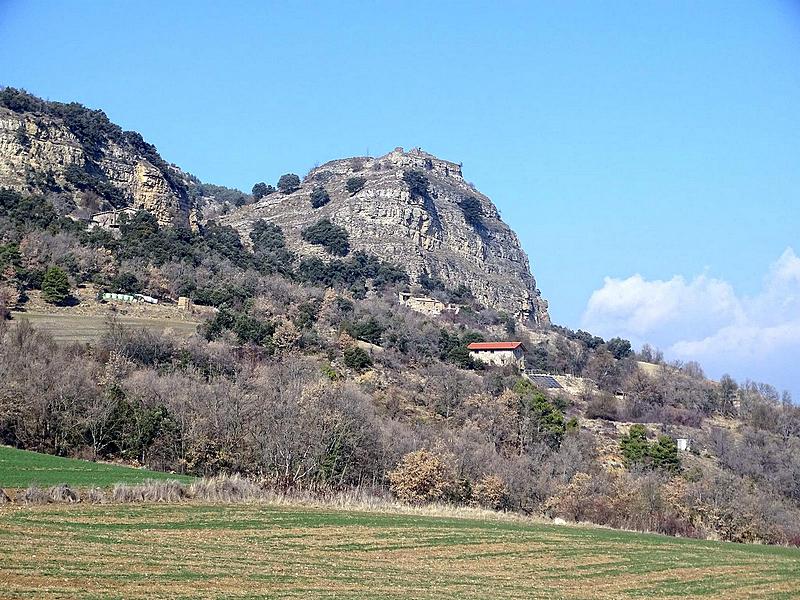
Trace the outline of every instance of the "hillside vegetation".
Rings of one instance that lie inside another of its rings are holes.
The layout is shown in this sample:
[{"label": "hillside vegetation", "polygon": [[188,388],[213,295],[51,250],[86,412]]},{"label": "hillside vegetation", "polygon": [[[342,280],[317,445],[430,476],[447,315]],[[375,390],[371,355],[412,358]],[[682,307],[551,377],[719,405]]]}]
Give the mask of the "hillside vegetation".
[{"label": "hillside vegetation", "polygon": [[[469,240],[482,244],[495,235],[512,235],[479,194],[467,203],[458,165],[399,150],[384,161],[338,160],[312,172],[311,182],[287,173],[274,188],[258,186],[259,204],[247,208],[247,228],[208,222],[197,228],[167,227],[147,210],[121,216],[118,229],[89,228],[85,220],[67,217],[57,198],[0,189],[0,317],[13,316],[15,326],[0,318],[0,443],[50,454],[124,460],[161,470],[199,476],[239,472],[268,487],[322,493],[358,488],[414,504],[435,501],[694,537],[794,545],[800,544],[800,409],[767,384],[706,379],[699,364],[666,364],[656,349],[645,348],[636,354],[626,340],[546,325],[546,303],[514,315],[483,304],[466,282],[445,281],[426,271],[412,277],[406,266],[355,248],[348,228],[331,220],[342,207],[371,206],[381,198],[370,194],[389,186],[421,211],[470,228]],[[75,287],[89,284],[98,291],[144,293],[168,303],[186,295],[207,312],[196,336],[127,327],[114,319],[89,343],[64,344],[22,319],[35,298],[59,305],[58,313],[83,307]],[[563,390],[541,390],[514,367],[490,368],[474,360],[466,348],[471,341],[512,339],[525,342],[530,370],[562,377]],[[457,315],[425,316],[398,304],[399,291],[412,291],[462,306]],[[259,211],[280,212],[284,200],[305,229],[288,231],[273,221],[252,218]],[[337,181],[326,202],[313,205],[309,194],[327,181]],[[406,161],[418,161],[424,171],[395,172]],[[675,438],[690,438],[693,451],[678,453]],[[369,163],[370,172],[349,186],[345,183]],[[295,253],[302,241],[311,254]]]}]

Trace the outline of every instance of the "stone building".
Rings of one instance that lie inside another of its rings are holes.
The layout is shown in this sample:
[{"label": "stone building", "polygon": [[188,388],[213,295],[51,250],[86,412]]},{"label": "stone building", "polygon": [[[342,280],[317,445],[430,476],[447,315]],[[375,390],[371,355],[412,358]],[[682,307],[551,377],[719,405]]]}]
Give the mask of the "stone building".
[{"label": "stone building", "polygon": [[516,341],[509,342],[475,342],[468,345],[468,349],[472,358],[491,365],[504,366],[512,365],[517,367],[521,370],[525,371],[525,356],[526,350],[522,342]]},{"label": "stone building", "polygon": [[409,292],[399,292],[399,303],[417,312],[429,315],[439,315],[444,312],[451,312],[457,315],[462,306],[454,304],[446,304],[434,298],[426,296],[414,296]]}]

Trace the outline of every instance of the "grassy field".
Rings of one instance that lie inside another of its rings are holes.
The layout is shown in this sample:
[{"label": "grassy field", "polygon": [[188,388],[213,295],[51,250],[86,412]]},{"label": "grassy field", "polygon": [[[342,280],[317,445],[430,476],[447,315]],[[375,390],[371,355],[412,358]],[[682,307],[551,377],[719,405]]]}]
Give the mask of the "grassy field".
[{"label": "grassy field", "polygon": [[0,488],[25,488],[34,483],[43,486],[49,486],[66,483],[72,486],[91,487],[107,487],[119,482],[126,483],[135,483],[150,479],[175,479],[188,482],[193,478],[126,467],[58,457],[0,446]]},{"label": "grassy field", "polygon": [[[108,330],[107,317],[99,315],[71,313],[65,312],[41,313],[35,312],[13,313],[12,325],[26,319],[37,329],[51,334],[57,342],[78,342],[89,343],[97,340]],[[148,318],[129,316],[117,316],[119,324],[135,329],[148,329],[161,332],[169,329],[181,337],[188,337],[195,333],[198,325],[197,321],[162,318]]]},{"label": "grassy field", "polygon": [[781,548],[693,541],[599,529],[494,521],[253,505],[150,505],[59,505],[0,508],[0,577],[2,598],[443,598],[797,598],[800,591],[800,551]]}]

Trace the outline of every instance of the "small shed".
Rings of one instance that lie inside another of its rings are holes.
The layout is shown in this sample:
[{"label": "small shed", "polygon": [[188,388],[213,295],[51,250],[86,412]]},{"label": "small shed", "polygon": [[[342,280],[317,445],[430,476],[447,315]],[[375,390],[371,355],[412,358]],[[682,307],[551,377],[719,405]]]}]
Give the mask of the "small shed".
[{"label": "small shed", "polygon": [[505,341],[501,342],[475,342],[468,345],[468,349],[472,358],[491,365],[504,366],[514,365],[524,371],[525,367],[525,356],[526,350],[522,342],[516,341]]}]

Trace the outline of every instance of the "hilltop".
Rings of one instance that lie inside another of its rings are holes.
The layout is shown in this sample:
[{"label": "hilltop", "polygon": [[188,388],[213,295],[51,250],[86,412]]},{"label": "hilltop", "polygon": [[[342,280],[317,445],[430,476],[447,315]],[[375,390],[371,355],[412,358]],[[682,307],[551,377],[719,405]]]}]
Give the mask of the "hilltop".
[{"label": "hilltop", "polygon": [[[407,151],[397,148],[384,156],[351,158],[331,161],[311,170],[295,189],[287,193],[275,193],[222,217],[219,222],[232,225],[246,238],[256,221],[262,219],[279,225],[285,233],[289,248],[301,256],[327,256],[325,251],[302,238],[301,231],[324,218],[345,229],[352,249],[366,252],[403,267],[412,282],[433,281],[444,288],[454,289],[464,285],[481,304],[504,311],[521,322],[529,321],[535,325],[549,325],[547,303],[543,300],[530,271],[528,259],[516,235],[503,221],[491,200],[465,181],[459,164],[440,159],[418,148]],[[326,200],[315,208],[312,194],[317,194]]]}]

